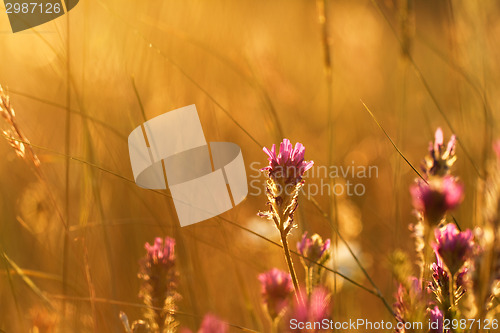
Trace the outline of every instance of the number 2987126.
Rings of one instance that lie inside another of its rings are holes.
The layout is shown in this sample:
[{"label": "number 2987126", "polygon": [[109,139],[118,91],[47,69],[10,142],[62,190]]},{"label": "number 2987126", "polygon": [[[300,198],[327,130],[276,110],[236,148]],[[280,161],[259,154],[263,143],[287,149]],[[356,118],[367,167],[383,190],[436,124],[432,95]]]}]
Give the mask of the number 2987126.
[{"label": "number 2987126", "polygon": [[52,3],[46,2],[42,3],[34,2],[21,2],[11,3],[7,2],[5,5],[7,15],[8,14],[22,14],[20,13],[29,14],[37,14],[35,13],[44,14],[57,14],[62,13],[63,9],[60,3]]}]

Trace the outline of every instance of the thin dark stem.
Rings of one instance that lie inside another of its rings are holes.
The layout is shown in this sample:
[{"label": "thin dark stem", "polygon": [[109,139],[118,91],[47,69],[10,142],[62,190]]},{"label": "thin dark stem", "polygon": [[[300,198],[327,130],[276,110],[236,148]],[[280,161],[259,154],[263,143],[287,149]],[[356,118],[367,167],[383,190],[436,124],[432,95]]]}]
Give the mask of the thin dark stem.
[{"label": "thin dark stem", "polygon": [[286,232],[281,232],[281,241],[282,241],[285,258],[287,262],[288,267],[294,287],[296,296],[299,302],[302,302],[302,298],[298,282],[291,257],[290,252],[288,247],[287,236]]}]

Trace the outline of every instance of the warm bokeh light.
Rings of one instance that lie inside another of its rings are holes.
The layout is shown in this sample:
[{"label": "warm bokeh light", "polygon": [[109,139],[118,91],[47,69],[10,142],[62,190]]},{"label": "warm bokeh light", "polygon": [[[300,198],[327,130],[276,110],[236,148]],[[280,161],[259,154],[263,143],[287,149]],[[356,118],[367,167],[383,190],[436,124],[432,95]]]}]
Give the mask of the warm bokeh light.
[{"label": "warm bokeh light", "polygon": [[[305,182],[294,219],[298,226],[287,236],[299,282],[306,278],[299,259],[293,252],[305,231],[331,240],[332,255],[325,264],[370,290],[374,290],[363,268],[391,307],[398,288],[388,260],[396,249],[402,249],[414,257],[414,245],[407,225],[416,222],[409,189],[416,175],[401,154],[419,171],[436,127],[442,127],[446,139],[456,133],[458,162],[452,167],[465,189],[465,201],[452,213],[463,228],[472,228],[481,224],[478,187],[494,155],[490,145],[498,134],[500,79],[500,3],[494,0],[434,1],[391,0],[261,1],[165,1],[81,0],[73,10],[53,21],[13,35],[2,3],[0,10],[0,81],[15,111],[17,123],[40,160],[40,167],[18,156],[8,140],[0,139],[0,190],[0,332],[53,332],[125,332],[119,313],[124,312],[131,322],[143,318],[139,261],[146,255],[145,244],[168,236],[176,240],[176,266],[179,273],[176,304],[179,327],[197,331],[207,312],[228,322],[232,333],[244,328],[267,333],[271,328],[262,301],[258,275],[276,268],[288,272],[274,222],[256,216],[266,210],[265,175],[258,170],[267,165],[267,156],[261,150],[287,138],[306,147],[305,159],[315,164],[305,175]],[[249,195],[240,205],[216,218],[181,228],[168,191],[148,191],[135,185],[129,159],[127,137],[134,128],[162,113],[195,103],[207,141],[234,142],[241,148],[249,182]],[[325,283],[331,294],[331,317],[337,321],[362,318],[374,321],[394,319],[379,297],[326,270]],[[331,60],[331,81],[325,56],[327,49]],[[378,125],[377,120],[400,151],[400,155]],[[1,130],[8,130],[10,125],[0,118]],[[339,230],[352,252],[334,230]]]}]

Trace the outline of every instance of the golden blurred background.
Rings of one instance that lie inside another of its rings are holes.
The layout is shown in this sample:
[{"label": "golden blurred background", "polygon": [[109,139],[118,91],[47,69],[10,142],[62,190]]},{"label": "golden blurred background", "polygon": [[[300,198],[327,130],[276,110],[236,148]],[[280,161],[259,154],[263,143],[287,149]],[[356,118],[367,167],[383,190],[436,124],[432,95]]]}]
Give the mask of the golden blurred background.
[{"label": "golden blurred background", "polygon": [[[376,166],[378,177],[355,179],[341,176],[333,180],[342,185],[348,180],[363,184],[365,194],[358,196],[320,194],[300,197],[296,228],[290,242],[293,250],[304,229],[338,243],[331,266],[370,289],[374,289],[334,231],[336,225],[390,305],[395,289],[388,258],[397,247],[413,252],[407,224],[414,222],[408,189],[415,175],[361,103],[366,104],[408,161],[418,168],[437,127],[443,127],[446,140],[453,132],[459,137],[457,173],[466,184],[466,201],[454,215],[462,227],[471,227],[475,211],[475,189],[490,153],[491,140],[497,136],[499,79],[500,3],[496,1],[375,0],[179,1],[166,0],[132,1],[82,0],[70,13],[36,28],[13,34],[3,7],[0,16],[0,82],[10,97],[20,125],[41,160],[40,174],[30,162],[18,158],[6,140],[0,140],[0,189],[0,252],[6,255],[0,270],[0,331],[25,332],[45,324],[54,332],[124,332],[118,313],[123,310],[132,321],[141,317],[137,260],[145,255],[144,244],[159,236],[176,237],[181,300],[178,304],[180,326],[196,330],[204,313],[211,312],[235,325],[258,331],[270,330],[261,305],[258,274],[275,267],[287,270],[280,248],[241,227],[279,243],[279,235],[270,222],[257,217],[257,211],[266,209],[266,195],[249,195],[243,203],[219,217],[180,229],[171,198],[135,186],[128,156],[127,135],[144,121],[139,96],[147,119],[186,105],[196,104],[207,141],[231,141],[241,146],[249,180],[267,161],[262,149],[287,138],[306,146],[306,158],[319,166]],[[328,283],[332,290],[332,316],[335,321],[358,318],[392,320],[379,298],[329,272]],[[307,177],[307,184],[321,184],[319,177]],[[304,278],[298,258],[294,257],[300,280]]]}]

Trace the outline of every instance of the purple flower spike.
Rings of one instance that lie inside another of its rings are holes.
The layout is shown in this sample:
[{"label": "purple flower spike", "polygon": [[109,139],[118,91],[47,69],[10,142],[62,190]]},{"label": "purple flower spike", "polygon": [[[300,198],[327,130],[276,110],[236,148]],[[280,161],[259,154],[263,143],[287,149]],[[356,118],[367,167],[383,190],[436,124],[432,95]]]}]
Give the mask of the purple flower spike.
[{"label": "purple flower spike", "polygon": [[307,230],[303,235],[301,241],[297,243],[297,249],[299,254],[310,260],[303,260],[304,265],[308,267],[317,262],[322,263],[329,259],[330,238],[323,242],[322,238],[317,234],[315,234],[309,238],[307,236]]},{"label": "purple flower spike", "polygon": [[415,184],[410,187],[410,191],[414,208],[423,214],[430,224],[438,224],[445,214],[446,212],[455,208],[462,202],[464,194],[463,185],[450,176],[446,176],[442,178],[433,178],[429,180],[428,184],[419,179],[416,184]]},{"label": "purple flower spike", "polygon": [[152,263],[156,264],[160,264],[170,266],[175,263],[175,239],[166,236],[164,242],[162,238],[156,237],[152,246],[148,243],[145,244],[145,248],[147,251],[147,257]]},{"label": "purple flower spike", "polygon": [[175,239],[167,237],[165,239],[159,238],[155,238],[153,244],[146,243],[144,248],[148,251],[145,256],[140,262],[140,268],[139,277],[142,281],[140,296],[144,301],[147,306],[145,313],[152,331],[162,332],[167,329],[171,330],[177,327],[177,323],[172,313],[176,308],[175,301],[180,297],[176,290],[177,286],[178,274],[175,268],[176,261],[175,252]]},{"label": "purple flower spike", "polygon": [[460,232],[454,224],[450,223],[445,226],[444,228],[435,230],[435,235],[437,243],[433,245],[435,251],[441,258],[451,274],[455,275],[471,256],[474,248],[473,235],[471,230]]},{"label": "purple flower spike", "polygon": [[226,333],[229,331],[229,327],[227,323],[221,320],[215,316],[210,314],[206,314],[208,315],[205,315],[200,328],[197,333]]},{"label": "purple flower spike", "polygon": [[268,156],[269,165],[260,171],[268,171],[270,177],[276,179],[283,179],[285,184],[290,184],[288,183],[296,184],[302,180],[304,173],[312,167],[315,162],[311,161],[308,162],[304,160],[305,148],[301,143],[296,143],[295,147],[294,149],[289,139],[284,139],[282,143],[280,143],[280,151],[276,154],[276,146],[273,144],[271,149],[264,147],[263,150]]},{"label": "purple flower spike", "polygon": [[268,313],[273,320],[282,314],[288,305],[290,297],[294,290],[291,278],[289,274],[273,267],[269,272],[258,275],[258,278],[262,286],[262,291],[261,291],[264,303],[267,307]]},{"label": "purple flower spike", "polygon": [[303,176],[305,172],[313,166],[313,161],[304,161],[305,147],[300,143],[296,143],[295,149],[287,138],[281,142],[279,152],[276,151],[276,147],[273,143],[271,149],[264,147],[263,150],[268,156],[269,165],[261,169],[267,175],[266,188],[266,193],[268,200],[269,211],[263,212],[259,212],[258,215],[274,221],[283,238],[286,237],[295,226],[294,222],[294,214],[298,204],[298,197],[300,190],[304,183]]}]

